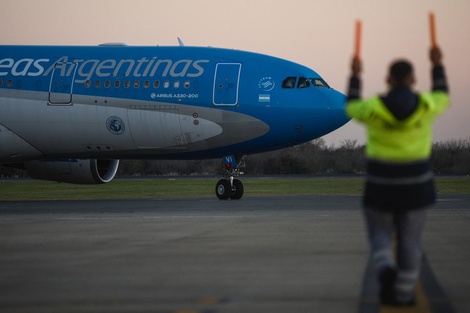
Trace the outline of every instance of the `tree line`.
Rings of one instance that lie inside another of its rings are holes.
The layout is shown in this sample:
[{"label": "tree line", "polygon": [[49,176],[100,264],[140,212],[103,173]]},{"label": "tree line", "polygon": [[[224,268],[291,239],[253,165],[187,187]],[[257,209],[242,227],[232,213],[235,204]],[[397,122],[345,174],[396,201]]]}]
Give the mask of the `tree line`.
[{"label": "tree line", "polygon": [[[365,146],[358,144],[356,140],[343,140],[337,148],[333,145],[329,146],[325,143],[324,139],[320,138],[297,146],[276,151],[247,156],[246,167],[241,170],[250,175],[299,174],[315,175],[348,174],[361,174],[365,172],[366,159],[364,153]],[[211,159],[209,160],[121,160],[117,176],[156,176],[167,175],[171,176],[190,175],[220,175],[224,172],[221,159]],[[449,174],[470,175],[470,139],[466,140],[451,140],[443,142],[435,142],[433,146],[432,159],[434,172],[438,174]],[[27,177],[25,172],[8,167],[0,166],[0,177]]]}]

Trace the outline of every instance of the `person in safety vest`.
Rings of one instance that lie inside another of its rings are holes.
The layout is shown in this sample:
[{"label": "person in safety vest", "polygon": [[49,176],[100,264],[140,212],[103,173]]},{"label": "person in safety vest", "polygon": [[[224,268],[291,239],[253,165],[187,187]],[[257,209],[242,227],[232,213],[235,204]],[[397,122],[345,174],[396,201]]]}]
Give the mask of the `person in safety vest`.
[{"label": "person in safety vest", "polygon": [[[436,195],[430,158],[432,142],[432,124],[435,118],[445,111],[449,105],[448,87],[440,49],[436,46],[430,49],[430,57],[432,65],[432,91],[427,93],[413,91],[412,86],[415,82],[412,64],[405,60],[399,60],[392,63],[390,67],[387,82],[390,88],[386,94],[361,100],[361,80],[362,62],[358,57],[354,57],[352,63],[352,74],[350,78],[346,111],[349,116],[366,125],[367,132],[366,156],[367,158],[366,179],[363,203],[371,250],[371,261],[377,274],[380,285],[380,302],[386,305],[415,305],[414,288],[419,275],[421,258],[421,236],[423,231],[427,209],[435,202]],[[392,249],[392,234],[396,232],[397,250],[395,259]]]}]

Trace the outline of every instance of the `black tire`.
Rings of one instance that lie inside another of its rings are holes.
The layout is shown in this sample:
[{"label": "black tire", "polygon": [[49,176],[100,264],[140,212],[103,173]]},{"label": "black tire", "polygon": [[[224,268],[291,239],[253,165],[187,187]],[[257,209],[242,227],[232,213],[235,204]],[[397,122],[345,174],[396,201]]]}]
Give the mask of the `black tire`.
[{"label": "black tire", "polygon": [[229,199],[230,195],[231,195],[232,191],[231,185],[229,181],[225,179],[220,179],[216,185],[215,191],[217,198],[221,200],[225,200]]},{"label": "black tire", "polygon": [[239,180],[238,179],[234,179],[233,182],[233,186],[232,191],[230,197],[232,199],[237,200],[241,198],[242,198],[244,191],[244,187],[243,183]]}]

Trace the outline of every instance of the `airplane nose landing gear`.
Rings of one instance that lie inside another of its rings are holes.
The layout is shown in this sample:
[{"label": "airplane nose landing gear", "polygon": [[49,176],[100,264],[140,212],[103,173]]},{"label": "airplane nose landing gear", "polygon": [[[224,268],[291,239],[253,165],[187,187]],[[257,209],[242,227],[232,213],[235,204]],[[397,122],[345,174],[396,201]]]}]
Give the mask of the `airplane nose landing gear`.
[{"label": "airplane nose landing gear", "polygon": [[244,191],[244,187],[242,182],[238,179],[233,177],[244,174],[239,169],[245,166],[245,162],[246,156],[241,157],[238,162],[234,155],[233,155],[223,157],[224,173],[224,179],[219,180],[216,185],[215,192],[218,199],[223,200],[232,199],[236,200],[240,199],[243,195]]}]

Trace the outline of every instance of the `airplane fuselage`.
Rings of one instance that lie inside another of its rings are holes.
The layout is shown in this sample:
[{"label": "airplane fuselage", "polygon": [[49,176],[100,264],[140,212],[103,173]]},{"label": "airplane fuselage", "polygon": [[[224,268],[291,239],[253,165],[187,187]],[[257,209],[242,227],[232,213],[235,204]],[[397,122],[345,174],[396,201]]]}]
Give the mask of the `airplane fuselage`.
[{"label": "airplane fuselage", "polygon": [[[118,46],[76,47],[40,46],[2,46],[0,52],[0,154],[0,163],[6,163],[46,158],[214,158],[229,154],[249,154],[287,147],[311,140],[336,129],[347,121],[341,103],[343,96],[327,86],[311,86],[307,88],[282,88],[283,81],[289,77],[302,78],[322,80],[317,73],[303,66],[273,57],[234,50],[192,47],[140,47]],[[13,147],[8,140],[16,142]]]}]

